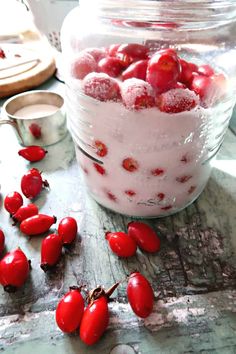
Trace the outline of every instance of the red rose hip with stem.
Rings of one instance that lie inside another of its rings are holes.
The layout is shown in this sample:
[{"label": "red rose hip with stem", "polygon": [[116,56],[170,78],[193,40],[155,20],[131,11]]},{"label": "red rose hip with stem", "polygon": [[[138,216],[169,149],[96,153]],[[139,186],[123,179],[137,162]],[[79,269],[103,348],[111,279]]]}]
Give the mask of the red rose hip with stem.
[{"label": "red rose hip with stem", "polygon": [[38,169],[34,168],[32,168],[22,177],[21,182],[21,186],[22,192],[25,196],[27,198],[32,199],[36,197],[41,191],[43,187],[49,187],[49,185],[47,181],[43,181],[41,174]]},{"label": "red rose hip with stem", "polygon": [[148,60],[141,60],[131,64],[121,75],[121,79],[124,81],[131,78],[137,78],[145,81],[146,79],[146,73],[148,62]]},{"label": "red rose hip with stem", "polygon": [[61,236],[57,234],[51,234],[44,238],[41,245],[41,264],[40,266],[43,270],[45,272],[54,267],[58,262],[61,256],[62,250],[62,245],[63,245]]},{"label": "red rose hip with stem", "polygon": [[45,149],[39,146],[33,145],[29,146],[28,146],[18,151],[18,155],[21,156],[27,160],[31,162],[36,162],[42,160],[45,156],[47,152]]},{"label": "red rose hip with stem", "polygon": [[12,217],[15,223],[20,222],[21,222],[26,219],[30,217],[38,214],[38,207],[34,204],[32,203],[26,206],[21,206],[17,211]]},{"label": "red rose hip with stem", "polygon": [[5,246],[5,237],[4,233],[0,228],[0,256],[3,251]]},{"label": "red rose hip with stem", "polygon": [[128,300],[134,313],[139,317],[144,318],[148,317],[151,313],[153,309],[154,301],[154,293],[152,288],[149,282],[142,274],[138,272],[135,272],[130,274],[128,281],[127,290],[127,294]]},{"label": "red rose hip with stem", "polygon": [[56,223],[57,219],[55,216],[51,216],[43,214],[37,214],[22,221],[20,225],[20,231],[26,235],[30,236],[39,235],[44,233],[49,230],[50,227],[55,223]]},{"label": "red rose hip with stem", "polygon": [[63,244],[66,245],[71,244],[76,238],[77,233],[77,229],[78,229],[76,220],[72,217],[64,217],[60,222],[58,226],[58,234],[61,236]]},{"label": "red rose hip with stem", "polygon": [[109,321],[109,313],[108,304],[109,298],[120,283],[115,283],[111,288],[106,291],[100,286],[90,292],[88,304],[84,312],[80,326],[80,337],[83,342],[88,345],[92,345],[96,343],[101,337],[105,331],[108,325]]},{"label": "red rose hip with stem", "polygon": [[5,197],[4,202],[4,206],[7,211],[11,214],[12,214],[16,213],[19,208],[23,205],[23,199],[20,193],[19,193],[15,191],[10,193]]},{"label": "red rose hip with stem", "polygon": [[24,284],[29,274],[30,269],[30,265],[28,260],[23,251],[19,248],[15,250],[8,253],[4,256],[0,262],[0,282],[6,292],[14,292]]},{"label": "red rose hip with stem", "polygon": [[69,292],[67,292],[59,302],[56,309],[56,322],[58,326],[63,332],[67,333],[71,333],[78,329],[80,325],[84,312],[84,300],[81,294],[79,287],[71,286]]},{"label": "red rose hip with stem", "polygon": [[105,237],[108,242],[111,249],[117,256],[125,258],[131,257],[135,255],[137,248],[136,241],[127,234],[123,232],[106,232]]},{"label": "red rose hip with stem", "polygon": [[160,240],[155,231],[148,225],[142,222],[137,221],[133,221],[128,224],[128,234],[137,244],[141,249],[147,252],[153,253],[159,251],[160,249]]}]

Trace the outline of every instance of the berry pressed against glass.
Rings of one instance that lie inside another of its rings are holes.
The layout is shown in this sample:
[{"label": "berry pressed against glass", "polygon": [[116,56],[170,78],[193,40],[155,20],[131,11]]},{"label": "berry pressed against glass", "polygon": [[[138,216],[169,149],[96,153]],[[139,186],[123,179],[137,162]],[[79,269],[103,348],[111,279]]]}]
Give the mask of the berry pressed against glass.
[{"label": "berry pressed against glass", "polygon": [[122,165],[124,169],[130,172],[136,172],[134,171],[138,170],[139,166],[138,161],[133,158],[127,158],[122,161]]},{"label": "berry pressed against glass", "polygon": [[97,155],[101,157],[102,157],[106,156],[108,152],[108,148],[107,147],[103,142],[99,140],[95,140],[94,145],[96,152]]},{"label": "berry pressed against glass", "polygon": [[104,168],[100,165],[96,163],[93,163],[93,165],[95,169],[98,173],[102,175],[106,175],[106,171],[105,168]]},{"label": "berry pressed against glass", "polygon": [[154,176],[162,176],[164,173],[165,172],[164,169],[160,168],[156,168],[151,170],[151,174]]},{"label": "berry pressed against glass", "polygon": [[71,64],[71,76],[77,79],[82,79],[88,74],[92,72],[96,72],[97,70],[97,64],[93,56],[88,53],[84,52],[81,52],[74,58]]}]

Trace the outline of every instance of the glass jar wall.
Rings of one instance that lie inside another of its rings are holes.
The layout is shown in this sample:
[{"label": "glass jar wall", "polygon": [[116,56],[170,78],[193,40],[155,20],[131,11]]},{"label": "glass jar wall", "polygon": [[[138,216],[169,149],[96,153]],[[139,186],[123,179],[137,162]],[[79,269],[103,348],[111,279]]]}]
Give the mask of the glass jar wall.
[{"label": "glass jar wall", "polygon": [[189,0],[167,1],[133,0],[129,1],[101,0],[80,0],[80,7],[73,10],[64,21],[61,34],[62,49],[65,65],[66,96],[68,124],[75,146],[77,159],[83,172],[89,192],[97,202],[114,211],[132,216],[147,217],[158,217],[172,214],[184,208],[196,199],[205,187],[211,172],[211,163],[222,143],[232,112],[235,101],[236,56],[234,32],[236,15],[236,3],[232,1],[197,1]]}]

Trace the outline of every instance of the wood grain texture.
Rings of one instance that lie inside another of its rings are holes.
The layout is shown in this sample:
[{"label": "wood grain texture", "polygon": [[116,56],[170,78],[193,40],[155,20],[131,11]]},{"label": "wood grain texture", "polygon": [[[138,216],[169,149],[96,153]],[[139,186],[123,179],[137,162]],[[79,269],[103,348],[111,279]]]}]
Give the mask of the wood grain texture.
[{"label": "wood grain texture", "polygon": [[[135,257],[127,260],[119,259],[109,251],[104,236],[106,230],[116,230],[125,231],[130,218],[115,214],[99,206],[85,191],[85,186],[74,157],[74,148],[69,135],[58,144],[51,146],[46,159],[34,165],[41,171],[50,184],[50,190],[42,192],[36,202],[42,212],[57,216],[58,220],[69,214],[78,220],[79,234],[75,246],[64,254],[55,271],[45,276],[39,266],[41,237],[28,238],[20,234],[17,227],[12,227],[10,219],[1,206],[0,213],[1,227],[6,235],[7,250],[20,246],[32,261],[32,273],[25,286],[16,293],[9,295],[0,290],[0,348],[7,353],[52,353],[107,353],[118,354],[122,353],[116,345],[127,344],[135,354],[178,353],[217,353],[221,354],[236,353],[236,267],[235,257],[236,243],[236,163],[232,152],[236,150],[236,140],[232,133],[228,132],[223,148],[218,156],[211,178],[205,190],[196,202],[181,212],[168,218],[147,220],[157,231],[161,239],[161,252],[152,256],[139,251]],[[156,301],[154,313],[144,321],[135,317],[127,303],[125,282],[123,281],[114,295],[115,301],[109,305],[111,309],[111,319],[109,329],[102,340],[94,348],[86,348],[75,334],[68,336],[61,333],[55,325],[54,310],[59,298],[67,291],[70,285],[85,284],[90,289],[99,284],[109,287],[114,282],[125,279],[126,275],[133,270],[139,270],[148,277],[154,287]],[[31,166],[17,156],[18,144],[7,126],[1,132],[11,143],[8,147],[8,154],[4,154],[4,148],[0,152],[0,169],[2,197],[11,190],[19,190],[20,176]]]}]

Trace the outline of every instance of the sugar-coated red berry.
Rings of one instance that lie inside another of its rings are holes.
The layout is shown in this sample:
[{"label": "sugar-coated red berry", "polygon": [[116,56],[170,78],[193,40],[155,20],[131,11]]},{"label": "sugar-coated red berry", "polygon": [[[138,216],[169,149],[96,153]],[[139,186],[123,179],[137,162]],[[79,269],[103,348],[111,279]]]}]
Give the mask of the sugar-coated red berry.
[{"label": "sugar-coated red berry", "polygon": [[199,102],[199,100],[195,93],[187,89],[173,89],[161,94],[157,99],[157,105],[159,109],[163,112],[170,113],[177,113],[185,111],[189,111],[193,109]]},{"label": "sugar-coated red berry", "polygon": [[209,76],[210,76],[214,75],[214,71],[212,67],[211,66],[206,64],[207,65],[203,65],[199,66],[197,72],[202,75]]},{"label": "sugar-coated red berry", "polygon": [[58,234],[51,234],[46,237],[43,240],[41,244],[41,262],[40,267],[46,272],[57,264],[61,256],[63,243],[62,242],[62,237]]},{"label": "sugar-coated red berry", "polygon": [[137,160],[136,160],[133,158],[125,158],[122,162],[122,167],[126,170],[130,172],[134,172],[139,168],[139,164],[138,164]]},{"label": "sugar-coated red berry", "polygon": [[118,84],[116,80],[108,76],[107,74],[103,73],[91,73],[86,76],[83,81],[82,86],[83,90],[85,94],[96,99],[100,101],[107,101],[111,100],[116,101],[120,98],[120,89]]},{"label": "sugar-coated red berry", "polygon": [[162,53],[161,51],[157,51],[151,58],[148,63],[146,79],[149,84],[159,93],[165,92],[171,88],[179,81],[179,77],[181,69],[180,63],[177,56],[166,52]]},{"label": "sugar-coated red berry", "polygon": [[127,109],[133,110],[138,110],[153,107],[155,104],[154,93],[152,87],[146,82],[142,80],[134,78],[132,78],[124,81],[121,86],[121,94],[123,103]]},{"label": "sugar-coated red berry", "polygon": [[154,303],[154,293],[152,288],[149,282],[140,272],[135,272],[130,274],[128,281],[127,290],[127,294],[128,300],[134,313],[139,317],[144,318],[148,317],[151,313],[153,309]]},{"label": "sugar-coated red berry", "polygon": [[22,157],[31,162],[36,162],[42,160],[45,156],[47,152],[45,149],[40,146],[32,145],[30,146],[28,146],[18,151],[18,155],[22,156]]},{"label": "sugar-coated red berry", "polygon": [[128,232],[129,236],[133,238],[139,247],[143,250],[147,252],[153,253],[159,251],[160,249],[160,240],[155,231],[148,225],[142,222],[135,221],[128,223]]},{"label": "sugar-coated red berry", "polygon": [[106,52],[104,48],[100,48],[92,47],[91,48],[87,48],[81,52],[85,53],[84,52],[89,54],[93,57],[96,62],[97,62],[106,56]]},{"label": "sugar-coated red berry", "polygon": [[69,244],[71,244],[76,239],[77,233],[77,229],[78,229],[76,220],[72,217],[71,217],[67,216],[69,217],[64,217],[60,222],[58,226],[58,233],[61,237],[64,245]]},{"label": "sugar-coated red berry", "polygon": [[22,221],[20,225],[20,231],[26,235],[30,236],[39,235],[49,230],[49,229],[57,220],[55,216],[51,216],[43,214],[39,214],[32,216]]},{"label": "sugar-coated red berry", "polygon": [[99,72],[101,72],[105,73],[111,77],[118,77],[124,69],[124,64],[119,58],[113,57],[105,57],[98,62],[98,68]]},{"label": "sugar-coated red berry", "polygon": [[97,64],[93,56],[88,53],[84,52],[82,52],[78,54],[77,55],[73,60],[71,64],[71,76],[77,79],[82,79],[88,74],[92,72],[96,72],[97,70]]},{"label": "sugar-coated red berry", "polygon": [[5,237],[4,233],[0,228],[0,256],[3,251],[5,246]]},{"label": "sugar-coated red berry", "polygon": [[27,258],[22,250],[18,248],[16,250],[9,252],[4,256],[0,262],[0,282],[6,292],[13,292],[15,291],[24,284],[29,274],[30,269],[29,262]]},{"label": "sugar-coated red berry", "polygon": [[105,236],[106,239],[109,243],[109,245],[111,249],[117,256],[125,258],[131,257],[136,253],[136,249],[137,249],[136,243],[133,238],[132,238],[127,234],[123,232],[107,232]]},{"label": "sugar-coated red berry", "polygon": [[84,300],[82,296],[79,288],[75,287],[70,287],[70,291],[66,293],[63,297],[59,302],[57,306],[55,316],[56,314],[56,322],[58,326],[63,332],[67,333],[71,333],[75,331],[79,328],[84,312]]},{"label": "sugar-coated red berry", "polygon": [[14,213],[12,217],[15,222],[21,222],[26,219],[30,217],[38,214],[38,207],[34,204],[32,203],[26,206],[22,206],[18,209],[16,213]]},{"label": "sugar-coated red berry", "polygon": [[146,79],[146,74],[148,62],[148,60],[139,60],[139,61],[132,63],[121,75],[121,79],[124,81],[131,78],[135,78],[140,79],[145,81]]},{"label": "sugar-coated red berry", "polygon": [[7,211],[11,214],[15,214],[19,208],[23,205],[23,199],[20,193],[19,193],[15,191],[10,193],[5,197],[4,202],[4,206]]}]

